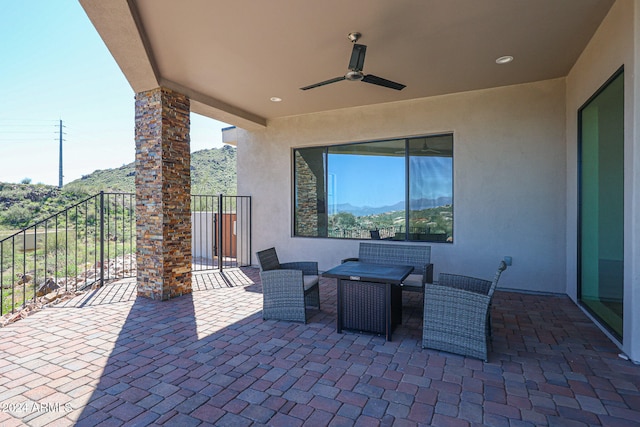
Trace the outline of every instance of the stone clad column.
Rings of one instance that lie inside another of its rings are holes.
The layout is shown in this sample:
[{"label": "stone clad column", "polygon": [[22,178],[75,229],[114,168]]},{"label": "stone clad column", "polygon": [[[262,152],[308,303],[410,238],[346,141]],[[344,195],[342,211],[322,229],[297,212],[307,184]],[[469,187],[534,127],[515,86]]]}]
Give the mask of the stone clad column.
[{"label": "stone clad column", "polygon": [[136,227],[137,295],[153,299],[164,300],[191,293],[191,225],[190,202],[190,100],[185,96],[162,87],[136,94],[135,111],[136,170]]}]

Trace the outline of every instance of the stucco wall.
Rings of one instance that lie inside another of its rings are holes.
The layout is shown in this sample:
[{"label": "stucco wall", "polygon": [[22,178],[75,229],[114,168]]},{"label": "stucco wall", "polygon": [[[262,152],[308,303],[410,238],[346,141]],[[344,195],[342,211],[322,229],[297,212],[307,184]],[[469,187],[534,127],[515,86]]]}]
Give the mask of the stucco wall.
[{"label": "stucco wall", "polygon": [[637,259],[640,247],[638,192],[640,153],[637,149],[636,127],[639,122],[637,115],[637,91],[634,47],[638,38],[638,0],[618,0],[612,7],[609,13],[567,77],[567,108],[566,112],[567,148],[567,294],[577,302],[577,181],[577,172],[578,110],[623,64],[625,71],[625,129],[624,133],[625,147],[625,175],[624,179],[625,207],[625,264],[623,348],[633,359],[640,360],[640,281],[640,266]]},{"label": "stucco wall", "polygon": [[565,293],[566,215],[565,79],[558,79],[528,84],[310,115],[292,117],[271,121],[265,130],[254,132],[238,130],[238,194],[253,196],[253,251],[275,246],[282,260],[305,259],[317,260],[322,271],[339,263],[340,259],[357,254],[358,241],[292,237],[292,148],[298,147],[450,132],[454,133],[454,244],[432,243],[432,256],[436,275],[440,272],[453,272],[490,278],[504,255],[513,256],[513,265],[501,278],[501,287]]}]

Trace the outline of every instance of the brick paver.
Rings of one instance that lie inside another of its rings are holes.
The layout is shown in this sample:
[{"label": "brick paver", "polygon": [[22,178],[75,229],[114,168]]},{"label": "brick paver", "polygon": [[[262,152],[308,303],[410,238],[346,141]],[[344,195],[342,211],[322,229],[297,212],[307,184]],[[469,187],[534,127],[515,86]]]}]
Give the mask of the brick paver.
[{"label": "brick paver", "polygon": [[194,273],[195,293],[169,301],[159,302],[136,298],[131,281],[110,285],[0,329],[0,426],[21,425],[194,425],[245,426],[256,425],[412,426],[423,425],[462,426],[497,425],[523,426],[546,425],[640,425],[640,367],[618,357],[618,350],[567,297],[496,292],[493,308],[493,346],[488,363],[421,348],[422,306],[419,293],[405,294],[403,324],[395,330],[392,343],[372,334],[335,333],[335,280],[322,279],[320,289],[322,311],[312,311],[308,325],[261,319],[262,294],[256,269],[244,268],[218,273]]}]

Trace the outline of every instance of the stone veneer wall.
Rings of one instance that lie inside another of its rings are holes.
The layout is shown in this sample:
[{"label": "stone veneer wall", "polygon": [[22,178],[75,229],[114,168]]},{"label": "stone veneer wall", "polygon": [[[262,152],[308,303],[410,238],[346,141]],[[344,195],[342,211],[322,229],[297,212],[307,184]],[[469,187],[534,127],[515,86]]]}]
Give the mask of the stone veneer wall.
[{"label": "stone veneer wall", "polygon": [[136,246],[138,295],[153,299],[165,300],[191,292],[191,257],[190,172],[190,101],[186,96],[164,88],[159,88],[136,94],[135,118],[136,162]]},{"label": "stone veneer wall", "polygon": [[295,234],[299,236],[317,236],[318,230],[317,194],[316,191],[317,181],[309,166],[299,151],[295,155],[296,181],[296,208],[295,217],[296,221],[295,226]]},{"label": "stone veneer wall", "polygon": [[326,236],[327,232],[327,217],[324,205],[324,171],[321,151],[308,153],[309,159],[305,158],[303,151],[299,150],[295,152],[295,174],[296,188],[295,201],[296,205],[295,220],[295,234],[298,236]]}]

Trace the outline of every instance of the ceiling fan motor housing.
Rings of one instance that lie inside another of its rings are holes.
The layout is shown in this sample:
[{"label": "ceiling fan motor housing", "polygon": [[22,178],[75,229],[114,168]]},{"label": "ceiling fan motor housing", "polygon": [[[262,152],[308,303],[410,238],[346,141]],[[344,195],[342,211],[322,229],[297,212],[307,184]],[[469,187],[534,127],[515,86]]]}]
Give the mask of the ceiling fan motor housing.
[{"label": "ceiling fan motor housing", "polygon": [[362,80],[364,76],[362,72],[360,71],[349,71],[345,76],[346,79],[350,81],[357,81]]},{"label": "ceiling fan motor housing", "polygon": [[348,38],[352,43],[356,43],[359,39],[361,37],[361,33],[359,32],[352,32],[348,34]]}]

